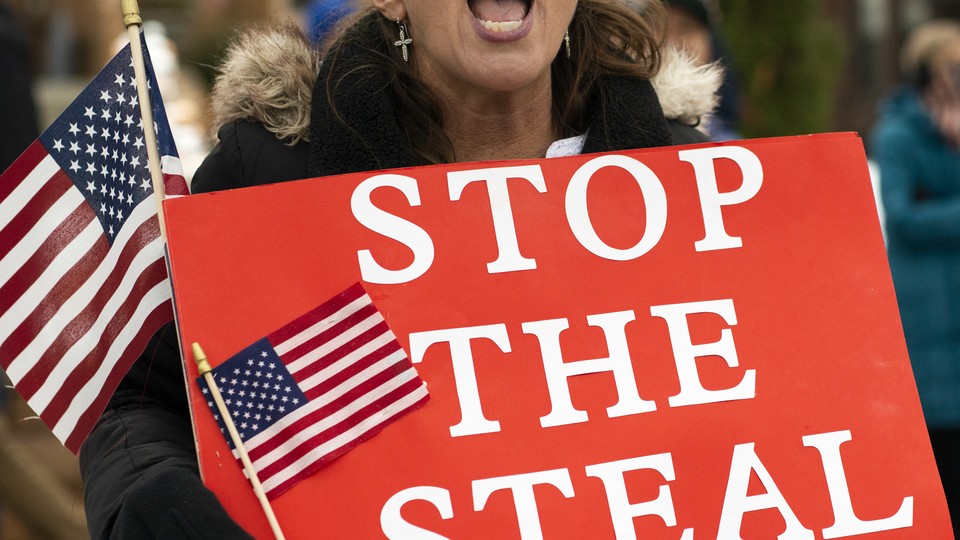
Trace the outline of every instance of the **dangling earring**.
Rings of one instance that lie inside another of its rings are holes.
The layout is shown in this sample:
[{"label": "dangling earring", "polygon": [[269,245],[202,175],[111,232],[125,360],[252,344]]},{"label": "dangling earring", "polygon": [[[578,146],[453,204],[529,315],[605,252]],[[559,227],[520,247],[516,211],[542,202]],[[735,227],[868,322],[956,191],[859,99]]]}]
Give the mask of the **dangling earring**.
[{"label": "dangling earring", "polygon": [[408,38],[406,24],[399,19],[396,21],[399,28],[399,40],[394,43],[394,47],[400,47],[402,51],[402,56],[404,61],[408,63],[409,59],[408,46],[412,44],[413,40],[409,36]]},{"label": "dangling earring", "polygon": [[570,40],[569,31],[565,31],[564,40],[566,55],[567,59],[570,59],[572,55],[571,52],[571,44]]}]

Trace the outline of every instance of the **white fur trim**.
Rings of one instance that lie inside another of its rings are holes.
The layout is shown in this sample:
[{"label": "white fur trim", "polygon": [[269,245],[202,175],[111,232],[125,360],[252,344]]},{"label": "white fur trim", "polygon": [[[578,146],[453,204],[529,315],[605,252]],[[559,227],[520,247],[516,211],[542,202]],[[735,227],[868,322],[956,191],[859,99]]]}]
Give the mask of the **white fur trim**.
[{"label": "white fur trim", "polygon": [[716,108],[719,102],[718,91],[722,83],[724,69],[717,63],[698,66],[688,53],[670,46],[663,48],[661,69],[651,81],[657,93],[666,117],[692,125],[699,123]]},{"label": "white fur trim", "polygon": [[[260,122],[280,138],[293,142],[308,140],[312,91],[320,62],[320,55],[295,25],[289,24],[245,31],[230,47],[221,65],[211,99],[214,126],[241,119]],[[717,106],[719,99],[717,92],[722,82],[723,70],[717,63],[699,66],[684,51],[667,46],[662,52],[661,69],[651,81],[657,93],[666,117],[692,125],[703,125],[703,121]]]},{"label": "white fur trim", "polygon": [[289,23],[262,29],[248,30],[239,35],[226,52],[210,99],[215,127],[236,120],[249,120],[259,122],[276,135],[292,144],[309,138],[311,96],[319,68],[320,55],[294,23]]}]

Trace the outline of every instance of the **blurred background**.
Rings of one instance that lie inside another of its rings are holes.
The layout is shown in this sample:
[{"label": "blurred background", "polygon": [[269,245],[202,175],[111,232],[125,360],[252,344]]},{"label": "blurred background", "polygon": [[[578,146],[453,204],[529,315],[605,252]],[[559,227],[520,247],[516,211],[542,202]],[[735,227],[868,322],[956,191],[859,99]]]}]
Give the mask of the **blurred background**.
[{"label": "blurred background", "polygon": [[[877,119],[878,103],[899,83],[898,52],[908,31],[923,21],[943,17],[960,19],[960,0],[705,0],[706,13],[696,12],[671,22],[678,27],[707,22],[715,56],[723,58],[730,68],[725,95],[725,132],[730,137],[766,137],[834,131],[856,131],[866,138]],[[212,145],[206,98],[216,64],[233,32],[246,26],[275,19],[296,19],[307,32],[323,25],[330,4],[341,4],[340,0],[139,0],[151,51],[177,144],[188,178]],[[12,14],[24,37],[35,105],[38,129],[48,126],[126,41],[118,0],[0,0],[0,8]],[[82,489],[75,458],[57,442],[45,427],[10,389],[0,388],[7,405],[0,408],[0,458],[27,464],[23,486],[11,488],[9,471],[0,470],[0,487],[15,491],[28,505],[0,498],[0,540],[84,537]],[[37,507],[38,496],[30,495],[31,490],[43,491],[57,509],[53,519],[50,508]]]},{"label": "blurred background", "polygon": [[[719,40],[737,86],[737,133],[748,138],[832,131],[868,133],[875,119],[877,101],[898,82],[898,50],[907,31],[921,22],[936,17],[960,17],[960,0],[792,0],[787,3],[759,0],[706,0],[712,29]],[[140,0],[144,19],[157,23],[147,32],[167,37],[170,52],[151,49],[155,57],[161,56],[158,71],[166,70],[175,84],[161,85],[166,102],[181,102],[172,107],[173,122],[197,127],[203,140],[211,130],[204,124],[205,92],[225,43],[237,28],[272,19],[295,19],[316,26],[324,5],[341,4],[344,0]],[[41,129],[47,125],[94,75],[114,53],[118,37],[123,34],[118,0],[0,0],[9,5],[27,34]],[[178,146],[210,144],[208,140],[193,141],[193,134],[177,136]],[[201,156],[186,155],[183,162],[189,169]]]}]

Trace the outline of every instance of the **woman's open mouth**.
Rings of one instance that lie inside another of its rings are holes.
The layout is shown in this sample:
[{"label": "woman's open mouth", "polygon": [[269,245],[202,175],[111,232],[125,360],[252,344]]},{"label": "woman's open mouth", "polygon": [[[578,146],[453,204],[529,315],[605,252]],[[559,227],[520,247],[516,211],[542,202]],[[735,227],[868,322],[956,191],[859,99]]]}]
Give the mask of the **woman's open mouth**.
[{"label": "woman's open mouth", "polygon": [[484,29],[492,33],[503,33],[515,31],[521,27],[524,19],[530,11],[533,0],[467,0],[470,10]]}]

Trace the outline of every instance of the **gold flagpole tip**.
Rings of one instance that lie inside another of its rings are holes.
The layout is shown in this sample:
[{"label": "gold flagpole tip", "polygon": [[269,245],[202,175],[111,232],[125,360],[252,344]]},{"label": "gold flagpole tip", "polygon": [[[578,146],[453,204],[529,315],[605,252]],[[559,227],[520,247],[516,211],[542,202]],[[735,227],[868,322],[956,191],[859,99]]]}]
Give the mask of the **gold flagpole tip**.
[{"label": "gold flagpole tip", "polygon": [[128,28],[133,25],[142,25],[143,20],[142,20],[137,0],[121,0],[121,6],[123,17],[124,27]]},{"label": "gold flagpole tip", "polygon": [[198,367],[199,374],[203,375],[213,370],[209,363],[204,352],[198,343],[194,342],[192,345],[192,350],[195,361]]}]

